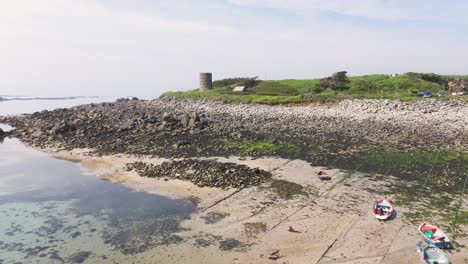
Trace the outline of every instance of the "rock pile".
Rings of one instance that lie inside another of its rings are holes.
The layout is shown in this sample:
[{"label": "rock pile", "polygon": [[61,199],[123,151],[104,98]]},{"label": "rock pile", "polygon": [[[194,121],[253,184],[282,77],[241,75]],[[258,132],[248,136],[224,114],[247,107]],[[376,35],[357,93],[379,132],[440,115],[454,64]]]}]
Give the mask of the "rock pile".
[{"label": "rock pile", "polygon": [[120,100],[117,102],[85,105],[68,109],[59,109],[52,111],[44,111],[22,116],[1,118],[5,122],[11,124],[16,128],[15,135],[31,145],[42,147],[87,148],[97,149],[106,152],[128,152],[129,145],[136,145],[145,143],[149,141],[151,145],[155,144],[163,138],[170,136],[181,136],[194,133],[207,129],[212,124],[208,116],[204,113],[174,109],[169,110],[149,108],[147,101],[133,100]]},{"label": "rock pile", "polygon": [[127,164],[127,170],[135,170],[140,176],[154,178],[167,178],[183,180],[188,180],[200,187],[238,188],[242,188],[250,186],[256,186],[273,176],[269,172],[256,168],[252,169],[244,165],[240,165],[232,163],[223,163],[211,160],[204,160],[188,159],[179,161],[165,162],[160,165],[156,165],[148,163],[140,162]]},{"label": "rock pile", "polygon": [[149,102],[154,107],[168,107],[180,109],[187,111],[201,111],[209,113],[215,125],[209,131],[237,131],[244,128],[261,133],[276,132],[276,134],[286,134],[293,138],[302,136],[315,138],[321,141],[326,141],[331,138],[335,140],[358,141],[362,144],[379,144],[399,145],[405,148],[409,146],[419,148],[431,145],[446,149],[463,146],[467,148],[468,136],[468,105],[465,101],[449,100],[425,100],[413,102],[407,102],[384,100],[345,100],[333,107],[317,107],[301,106],[297,107],[256,105],[230,105],[216,102],[180,100],[169,98],[163,98]]}]

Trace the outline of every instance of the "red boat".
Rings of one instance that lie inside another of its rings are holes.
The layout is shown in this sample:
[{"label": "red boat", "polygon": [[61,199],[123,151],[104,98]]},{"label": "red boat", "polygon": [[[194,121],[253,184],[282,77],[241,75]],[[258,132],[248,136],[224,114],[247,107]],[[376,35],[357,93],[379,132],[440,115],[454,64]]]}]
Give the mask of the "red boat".
[{"label": "red boat", "polygon": [[318,171],[318,177],[321,179],[319,180],[326,181],[331,180],[331,176],[326,172],[324,171],[320,171],[319,173]]}]

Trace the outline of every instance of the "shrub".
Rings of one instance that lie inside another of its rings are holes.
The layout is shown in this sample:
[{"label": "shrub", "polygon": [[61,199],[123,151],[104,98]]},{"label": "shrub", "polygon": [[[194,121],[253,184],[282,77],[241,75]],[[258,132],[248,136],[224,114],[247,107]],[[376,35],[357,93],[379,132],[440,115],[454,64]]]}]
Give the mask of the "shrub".
[{"label": "shrub", "polygon": [[363,79],[358,79],[353,82],[350,89],[352,91],[368,91],[373,89],[373,84],[371,81]]},{"label": "shrub", "polygon": [[318,84],[316,85],[314,85],[310,90],[311,92],[316,93],[320,93],[324,91]]},{"label": "shrub", "polygon": [[444,82],[441,77],[442,76],[433,73],[429,73],[427,74],[423,74],[421,75],[421,79],[429,82],[439,83],[443,83]]},{"label": "shrub", "polygon": [[408,90],[407,88],[407,92],[412,94],[416,94],[420,91],[416,88],[409,88]]},{"label": "shrub", "polygon": [[220,80],[214,81],[213,84],[214,87],[218,87],[237,86],[246,86],[246,88],[254,87],[255,86],[259,84],[260,80],[258,80],[258,77],[251,77],[253,78],[245,77],[237,77],[235,78],[228,78]]},{"label": "shrub", "polygon": [[349,89],[348,83],[350,82],[347,76],[347,72],[345,71],[335,72],[331,77],[327,77],[320,80],[319,84],[318,84],[321,89],[325,90],[330,89],[336,91],[341,91]]}]

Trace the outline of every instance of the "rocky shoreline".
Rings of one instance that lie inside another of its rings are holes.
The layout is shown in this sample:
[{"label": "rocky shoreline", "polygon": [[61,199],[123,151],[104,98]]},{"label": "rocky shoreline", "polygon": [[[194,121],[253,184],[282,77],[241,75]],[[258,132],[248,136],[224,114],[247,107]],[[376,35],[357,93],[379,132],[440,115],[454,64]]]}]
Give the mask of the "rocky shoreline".
[{"label": "rocky shoreline", "polygon": [[[303,159],[317,166],[331,166],[343,169],[354,169],[359,166],[361,170],[384,173],[387,168],[381,164],[387,158],[378,156],[384,153],[398,157],[403,153],[408,153],[411,165],[422,170],[428,169],[422,158],[411,158],[419,153],[426,153],[428,157],[436,152],[458,155],[464,155],[468,148],[468,104],[461,101],[430,100],[411,102],[380,100],[346,100],[331,106],[281,106],[226,104],[221,102],[181,100],[170,98],[161,98],[152,101],[123,99],[112,103],[92,104],[51,111],[44,111],[22,116],[0,117],[0,123],[6,123],[16,128],[12,134],[24,142],[40,148],[71,149],[92,149],[96,155],[120,154],[145,155],[167,158],[185,158],[223,156],[250,156],[254,157],[275,156],[290,159]],[[398,175],[412,175],[414,170],[403,168],[393,172]],[[447,171],[445,164],[435,164],[435,171]],[[447,175],[456,174],[448,169]],[[362,160],[362,164],[355,163]]]},{"label": "rocky shoreline", "polygon": [[[382,100],[345,100],[333,107],[316,107],[300,106],[296,107],[253,105],[234,105],[215,102],[182,100],[162,98],[150,101],[136,100],[119,100],[113,103],[91,104],[72,108],[38,112],[33,114],[13,117],[0,117],[0,122],[16,126],[15,136],[37,146],[49,146],[59,142],[68,147],[93,147],[99,149],[113,151],[137,142],[122,142],[126,138],[135,138],[143,134],[152,139],[178,140],[178,147],[196,143],[179,140],[181,136],[186,136],[188,140],[203,135],[231,138],[242,138],[250,136],[249,132],[255,134],[277,134],[288,133],[287,137],[313,137],[326,140],[334,136],[363,141],[372,144],[398,144],[401,148],[412,146],[416,147],[439,146],[446,148],[458,146],[468,147],[468,104],[461,101],[438,101],[434,100],[411,102],[405,102]],[[188,150],[175,152],[174,155],[190,154]],[[166,144],[161,140],[155,144]],[[117,141],[109,146],[109,141]]]}]

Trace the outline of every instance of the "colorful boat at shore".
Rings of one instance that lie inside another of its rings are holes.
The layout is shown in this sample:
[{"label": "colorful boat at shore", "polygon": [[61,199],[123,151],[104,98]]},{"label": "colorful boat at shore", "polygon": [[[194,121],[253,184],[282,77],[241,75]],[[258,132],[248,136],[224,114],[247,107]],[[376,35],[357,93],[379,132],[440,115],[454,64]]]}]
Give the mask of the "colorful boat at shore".
[{"label": "colorful boat at shore", "polygon": [[318,174],[319,179],[323,181],[327,181],[331,180],[331,177],[327,172],[323,171],[319,171]]},{"label": "colorful boat at shore", "polygon": [[420,225],[418,229],[421,234],[424,241],[430,245],[432,245],[439,248],[452,248],[452,245],[450,240],[446,233],[442,230],[436,226],[425,223],[424,223]]},{"label": "colorful boat at shore", "polygon": [[388,200],[386,199],[381,199],[377,201],[376,201],[373,206],[373,212],[376,218],[380,220],[386,220],[390,219],[393,215],[395,211],[393,204]]},{"label": "colorful boat at shore", "polygon": [[431,245],[427,246],[423,248],[421,241],[418,245],[418,251],[424,264],[449,264],[451,263],[448,257],[443,250],[440,249]]}]

